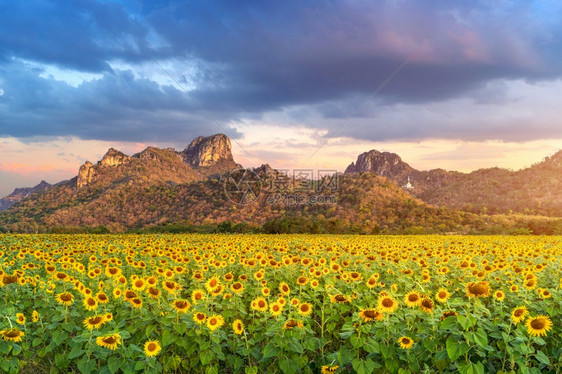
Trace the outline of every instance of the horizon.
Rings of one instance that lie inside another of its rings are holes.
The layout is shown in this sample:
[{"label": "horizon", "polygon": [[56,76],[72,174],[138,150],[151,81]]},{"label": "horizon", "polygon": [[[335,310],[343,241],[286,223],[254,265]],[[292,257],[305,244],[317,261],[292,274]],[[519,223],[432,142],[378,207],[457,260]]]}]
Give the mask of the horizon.
[{"label": "horizon", "polygon": [[561,48],[562,22],[556,15],[562,11],[562,5],[554,2],[430,2],[313,2],[255,3],[251,2],[202,4],[171,1],[123,0],[62,4],[53,1],[19,0],[0,4],[0,21],[6,33],[0,44],[0,197],[10,194],[15,188],[35,186],[41,179],[53,183],[73,177],[85,161],[97,162],[110,146],[131,155],[149,146],[182,149],[195,137],[223,133],[230,137],[236,161],[245,166],[266,163],[278,169],[332,169],[343,171],[361,153],[373,149],[395,153],[418,171],[436,168],[466,172],[494,166],[518,171],[541,161],[559,151],[562,143],[562,111],[558,101],[562,87]]},{"label": "horizon", "polygon": [[[429,168],[419,168],[414,165],[419,163],[415,160],[407,160],[400,154],[391,150],[371,148],[357,154],[353,160],[349,161],[343,168],[333,169],[342,174],[350,164],[356,162],[359,155],[375,150],[381,152],[387,152],[397,154],[401,160],[415,169],[421,171],[428,171],[434,169],[443,169],[447,171],[456,171],[468,174],[478,170],[498,167],[512,171],[518,171],[526,169],[538,163],[545,161],[546,158],[551,157],[562,150],[558,149],[553,153],[546,155],[539,160],[516,169],[508,167],[495,165],[484,166],[470,170],[448,169],[432,163],[433,167]],[[34,187],[44,182],[54,185],[71,179],[77,176],[78,170],[83,163],[76,166],[76,171],[65,178],[57,180],[47,180],[41,177],[38,182],[27,185],[19,185],[11,188],[4,185],[0,186],[0,198],[4,197],[9,195],[19,188]],[[84,162],[89,161],[96,165],[110,149],[114,149],[127,155],[132,156],[150,147],[155,145],[143,144],[144,148],[140,150],[136,144],[137,149],[131,153],[112,146],[108,148],[102,154],[98,153],[97,159],[89,159]],[[292,170],[297,168],[284,167],[283,168],[264,162],[258,165],[245,165],[239,162],[233,149],[234,161],[240,164],[245,168],[256,168],[263,165],[268,164],[274,169],[288,169]],[[175,152],[180,152],[184,148],[164,147],[157,147],[162,149],[169,148],[173,148]],[[220,135],[219,133],[208,136]],[[191,142],[190,140],[187,144]]]}]

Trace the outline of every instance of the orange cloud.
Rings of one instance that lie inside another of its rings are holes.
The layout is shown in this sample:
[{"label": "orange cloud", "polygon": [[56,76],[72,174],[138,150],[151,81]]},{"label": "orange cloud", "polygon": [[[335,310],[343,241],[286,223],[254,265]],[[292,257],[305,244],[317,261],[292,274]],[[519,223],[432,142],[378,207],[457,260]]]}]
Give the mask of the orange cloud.
[{"label": "orange cloud", "polygon": [[63,172],[73,171],[70,169],[62,169],[54,165],[41,165],[37,166],[33,165],[28,165],[20,163],[15,163],[0,163],[0,170],[13,173],[25,175],[27,174],[39,172],[54,171],[65,171]]}]

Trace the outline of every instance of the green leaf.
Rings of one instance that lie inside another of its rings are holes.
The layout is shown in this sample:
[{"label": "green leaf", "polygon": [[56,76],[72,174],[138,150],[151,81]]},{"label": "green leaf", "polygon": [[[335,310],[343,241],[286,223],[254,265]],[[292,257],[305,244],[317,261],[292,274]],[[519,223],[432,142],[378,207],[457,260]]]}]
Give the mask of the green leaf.
[{"label": "green leaf", "polygon": [[453,316],[449,316],[442,321],[441,322],[439,326],[439,329],[444,330],[448,330],[454,328],[457,323],[457,317]]},{"label": "green leaf", "polygon": [[180,323],[182,322],[174,324],[174,329],[178,334],[182,335],[186,332],[187,328],[187,325],[184,323]]},{"label": "green leaf", "polygon": [[286,348],[289,351],[297,353],[302,354],[304,350],[303,347],[299,341],[295,338],[291,338],[288,342]]},{"label": "green leaf", "polygon": [[11,348],[11,344],[5,341],[0,341],[0,353],[6,354],[6,355],[10,352]]},{"label": "green leaf", "polygon": [[112,374],[118,371],[121,366],[121,362],[118,356],[111,356],[107,361],[108,367],[110,371]]},{"label": "green leaf", "polygon": [[135,371],[139,371],[145,368],[145,362],[143,361],[138,361],[135,365],[134,369]]},{"label": "green leaf", "polygon": [[447,353],[451,361],[455,361],[456,360],[461,356],[466,353],[469,349],[468,345],[464,342],[458,343],[456,338],[455,338],[451,336],[447,339],[446,343],[446,347]]},{"label": "green leaf", "polygon": [[178,338],[176,335],[168,330],[165,330],[162,336],[162,346],[164,347],[169,345],[175,342]]},{"label": "green leaf", "polygon": [[201,354],[199,355],[201,363],[204,366],[208,365],[214,358],[215,357],[214,353],[210,350],[206,350],[199,353]]},{"label": "green leaf", "polygon": [[488,338],[486,333],[482,328],[478,328],[476,332],[475,332],[473,336],[476,343],[482,347],[482,348],[486,348],[488,344]]},{"label": "green leaf", "polygon": [[548,365],[550,365],[550,360],[546,355],[545,353],[539,350],[536,354],[535,357],[537,360],[543,364]]},{"label": "green leaf", "polygon": [[258,372],[258,368],[254,366],[250,367],[246,367],[245,370],[245,374],[257,374]]},{"label": "green leaf", "polygon": [[477,364],[471,363],[459,362],[461,363],[458,363],[459,372],[462,374],[484,374],[485,372],[482,362],[478,362]]},{"label": "green leaf", "polygon": [[87,374],[91,373],[94,369],[96,365],[96,360],[94,359],[90,359],[90,361],[87,357],[83,357],[82,359],[78,361],[77,366],[81,373],[86,374]]},{"label": "green leaf", "polygon": [[278,356],[281,351],[279,347],[278,347],[273,343],[269,343],[264,347],[263,354],[263,359],[266,359],[271,357]]},{"label": "green leaf", "polygon": [[351,361],[355,354],[346,347],[344,346],[342,347],[341,347],[337,354],[338,361],[341,367],[347,364]]},{"label": "green leaf", "polygon": [[211,366],[207,367],[207,368],[205,372],[207,374],[218,374],[218,370],[217,366]]},{"label": "green leaf", "polygon": [[77,358],[81,356],[86,352],[82,350],[80,346],[75,346],[71,351],[68,356],[68,359],[71,360]]},{"label": "green leaf", "polygon": [[279,366],[283,373],[288,374],[293,374],[297,372],[299,368],[296,363],[292,360],[286,357],[282,357],[279,362]]}]

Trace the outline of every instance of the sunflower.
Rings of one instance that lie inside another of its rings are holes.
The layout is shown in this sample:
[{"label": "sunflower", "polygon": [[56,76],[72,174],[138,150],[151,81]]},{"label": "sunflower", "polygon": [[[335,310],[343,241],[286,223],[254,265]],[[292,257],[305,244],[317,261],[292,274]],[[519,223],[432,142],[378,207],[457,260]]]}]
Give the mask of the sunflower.
[{"label": "sunflower", "polygon": [[384,315],[379,311],[375,309],[371,308],[369,309],[363,309],[357,314],[366,322],[368,322],[374,319],[375,320],[380,321],[384,319]]},{"label": "sunflower", "polygon": [[220,285],[220,281],[217,277],[213,276],[205,283],[205,288],[206,288],[208,292],[212,292],[216,287]]},{"label": "sunflower", "polygon": [[434,308],[434,304],[432,300],[431,299],[426,297],[427,298],[423,298],[420,304],[420,308],[425,312],[428,313],[432,313]]},{"label": "sunflower", "polygon": [[259,298],[254,299],[251,304],[252,308],[253,309],[257,311],[263,312],[267,311],[268,305],[266,300],[262,297],[257,297]]},{"label": "sunflower", "polygon": [[486,282],[482,281],[480,282],[476,282],[478,283],[471,282],[466,285],[466,295],[470,298],[476,297],[477,298],[482,297],[486,297],[490,295],[489,282]]},{"label": "sunflower", "polygon": [[293,319],[286,321],[283,327],[283,329],[292,329],[296,327],[297,328],[302,328],[303,326],[303,325],[302,321],[298,321]]},{"label": "sunflower", "polygon": [[154,340],[152,341],[146,341],[144,345],[144,350],[145,356],[150,357],[156,356],[161,350],[162,349],[160,344],[158,340]]},{"label": "sunflower", "polygon": [[311,314],[312,312],[312,305],[306,302],[300,304],[297,309],[298,313],[302,316],[307,316]]},{"label": "sunflower", "polygon": [[178,313],[187,313],[191,306],[191,304],[188,300],[184,299],[177,299],[179,300],[175,300],[172,304],[172,308]]},{"label": "sunflower", "polygon": [[524,320],[529,313],[528,309],[524,306],[520,306],[520,307],[515,308],[512,312],[510,317],[513,322],[513,323],[517,324]]},{"label": "sunflower", "polygon": [[503,301],[505,298],[505,293],[503,291],[499,290],[497,291],[495,291],[493,295],[495,299],[499,301]]},{"label": "sunflower", "polygon": [[224,318],[220,315],[212,315],[214,316],[210,316],[207,320],[206,326],[212,331],[214,331],[221,327],[224,323]]},{"label": "sunflower", "polygon": [[544,289],[541,293],[541,297],[544,299],[553,297],[552,296],[552,295],[549,290]]},{"label": "sunflower", "polygon": [[440,303],[445,303],[450,298],[450,294],[449,293],[445,288],[441,288],[436,292],[435,297],[436,301]]},{"label": "sunflower", "polygon": [[548,316],[540,315],[539,316],[531,317],[526,321],[527,332],[532,336],[546,336],[548,331],[552,329],[552,322]]},{"label": "sunflower", "polygon": [[290,289],[290,288],[286,282],[281,282],[279,286],[279,290],[282,294],[287,295],[289,295],[291,290]]},{"label": "sunflower", "polygon": [[385,296],[380,296],[378,299],[378,309],[383,313],[392,313],[396,310],[398,306],[398,302],[393,298],[389,295],[383,295]]},{"label": "sunflower", "polygon": [[83,324],[87,329],[91,331],[95,328],[97,329],[102,326],[105,322],[105,315],[96,315],[98,316],[90,317],[84,319]]},{"label": "sunflower", "polygon": [[165,290],[169,293],[172,294],[176,294],[179,290],[179,286],[176,282],[172,281],[167,281],[165,280],[161,282],[164,289]]},{"label": "sunflower", "polygon": [[238,319],[234,321],[232,325],[234,333],[238,335],[241,335],[244,331],[244,325],[241,320]]},{"label": "sunflower", "polygon": [[370,289],[372,289],[376,287],[377,285],[377,279],[373,277],[370,277],[366,282],[366,286]]},{"label": "sunflower", "polygon": [[71,305],[74,300],[74,296],[70,293],[69,292],[66,292],[58,294],[56,298],[57,302],[63,305],[67,306]]},{"label": "sunflower", "polygon": [[205,291],[204,291],[201,289],[197,289],[192,292],[191,299],[194,304],[196,304],[199,302],[204,300],[205,298]]},{"label": "sunflower", "polygon": [[160,297],[161,293],[159,289],[155,287],[148,287],[146,291],[149,297],[153,299],[157,299]]},{"label": "sunflower", "polygon": [[35,309],[32,313],[32,322],[38,322],[39,318],[40,317],[38,312]]},{"label": "sunflower", "polygon": [[200,325],[204,324],[207,318],[207,317],[204,313],[200,312],[198,312],[193,315],[193,320],[196,324]]},{"label": "sunflower", "polygon": [[143,304],[142,299],[138,298],[133,298],[135,299],[130,300],[130,304],[131,304],[133,308],[140,309],[141,309]]},{"label": "sunflower", "polygon": [[240,282],[234,282],[230,287],[231,291],[236,294],[241,294],[244,290],[244,285]]},{"label": "sunflower", "polygon": [[109,298],[107,296],[104,292],[98,292],[95,296],[99,304],[105,304],[109,302]]},{"label": "sunflower", "polygon": [[26,334],[23,332],[16,328],[10,328],[12,329],[4,330],[0,331],[0,335],[2,335],[3,339],[6,341],[20,342],[22,340],[21,338]]},{"label": "sunflower", "polygon": [[330,297],[330,301],[333,303],[345,303],[349,301],[348,297],[342,294],[337,294]]},{"label": "sunflower", "polygon": [[132,284],[133,291],[134,290],[138,292],[138,291],[142,291],[146,287],[146,283],[144,279],[142,278],[138,278],[140,279],[136,279]]},{"label": "sunflower", "polygon": [[339,368],[340,367],[336,365],[336,366],[323,365],[321,368],[321,374],[328,374],[335,373]]},{"label": "sunflower", "polygon": [[273,302],[275,303],[271,303],[269,309],[271,315],[274,316],[278,316],[282,313],[283,307],[279,302]]},{"label": "sunflower", "polygon": [[104,317],[106,321],[110,321],[113,320],[113,314],[111,313],[106,313]]},{"label": "sunflower", "polygon": [[307,284],[305,283],[308,283],[308,279],[304,276],[301,276],[297,279],[297,283],[299,286],[303,286]]},{"label": "sunflower", "polygon": [[412,291],[405,295],[404,300],[405,303],[408,307],[413,308],[419,305],[421,301],[421,298],[418,292]]},{"label": "sunflower", "polygon": [[106,335],[98,337],[96,340],[96,344],[99,346],[113,350],[116,350],[118,345],[121,344],[121,339],[120,334],[116,333],[114,334]]},{"label": "sunflower", "polygon": [[398,343],[399,343],[401,348],[405,349],[409,349],[413,346],[414,342],[411,338],[403,336],[398,339]]},{"label": "sunflower", "polygon": [[89,298],[84,299],[83,304],[86,309],[87,310],[89,311],[96,310],[98,306],[98,304],[97,300],[92,297],[87,297]]},{"label": "sunflower", "polygon": [[23,313],[17,313],[16,316],[16,323],[20,324],[21,325],[25,325],[26,321],[26,318]]}]

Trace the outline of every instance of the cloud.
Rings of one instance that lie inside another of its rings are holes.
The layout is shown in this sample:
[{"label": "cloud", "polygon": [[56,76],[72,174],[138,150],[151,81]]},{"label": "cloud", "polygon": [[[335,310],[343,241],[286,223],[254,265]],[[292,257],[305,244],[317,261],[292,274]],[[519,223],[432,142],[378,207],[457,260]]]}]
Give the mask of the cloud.
[{"label": "cloud", "polygon": [[[214,123],[216,118],[233,138],[241,135],[233,129],[246,121],[286,120],[285,126],[301,126],[332,131],[402,63],[409,62],[342,130],[342,135],[359,139],[415,139],[435,137],[477,139],[551,136],[558,124],[550,118],[542,123],[544,112],[538,117],[510,114],[497,108],[512,99],[510,89],[493,82],[553,82],[562,75],[561,54],[562,21],[553,15],[562,10],[562,5],[541,2],[421,1],[325,1],[241,2],[127,1],[120,2],[84,0],[69,3],[44,0],[18,0],[0,3],[0,22],[4,31],[0,37],[0,77],[4,94],[0,96],[0,134],[19,137],[71,135],[85,139],[126,140],[142,142],[166,142],[225,131]],[[159,63],[184,85],[196,102],[178,88],[159,67]],[[541,131],[526,131],[525,127],[537,126]],[[509,129],[523,130],[517,136]],[[39,64],[31,67],[25,60]],[[469,125],[470,116],[478,118]],[[475,105],[474,99],[486,107]]]},{"label": "cloud", "polygon": [[[85,139],[114,140],[123,140],[144,142],[181,141],[187,142],[199,135],[224,132],[235,138],[240,135],[227,124],[218,126],[211,117],[182,91],[172,86],[159,84],[146,78],[136,78],[132,72],[117,70],[106,72],[98,79],[84,82],[76,87],[52,78],[41,77],[41,70],[30,69],[24,65],[14,63],[0,67],[0,73],[4,78],[5,93],[0,99],[0,136],[28,137],[39,136],[75,136]],[[231,119],[215,111],[215,116],[218,120]]]}]

